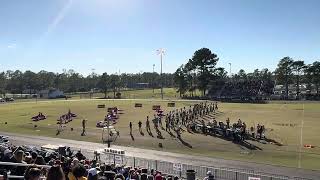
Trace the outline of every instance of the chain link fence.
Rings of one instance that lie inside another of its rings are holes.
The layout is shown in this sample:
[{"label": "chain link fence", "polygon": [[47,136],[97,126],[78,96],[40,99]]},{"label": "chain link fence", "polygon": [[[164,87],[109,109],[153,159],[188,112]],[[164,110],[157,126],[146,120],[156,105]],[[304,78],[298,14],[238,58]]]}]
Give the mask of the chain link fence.
[{"label": "chain link fence", "polygon": [[167,161],[152,160],[143,158],[130,157],[126,156],[126,165],[134,167],[138,167],[157,170],[169,175],[173,175],[182,178],[186,178],[187,170],[195,170],[197,179],[202,179],[206,176],[208,171],[211,171],[213,175],[216,180],[247,180],[251,177],[259,178],[262,180],[310,180],[310,179],[299,177],[293,177],[273,174],[261,173],[256,172],[252,170],[244,169],[227,168],[221,167],[217,167],[197,166],[185,164],[180,164],[182,170],[180,171],[173,167],[178,163],[167,162]]},{"label": "chain link fence", "polygon": [[[249,180],[249,176],[250,177],[260,178],[260,180],[310,180],[310,179],[298,177],[292,177],[273,174],[259,173],[252,171],[254,170],[236,169],[230,168],[216,167],[198,166],[169,162],[165,161],[153,160],[141,158],[131,157],[125,157],[125,161],[120,158],[116,159],[114,155],[113,158],[109,156],[102,156],[102,161],[107,159],[106,163],[115,164],[125,164],[128,166],[152,169],[160,171],[165,174],[177,176],[183,179],[187,179],[187,170],[194,170],[196,173],[196,179],[203,179],[210,170],[215,180]],[[4,162],[0,162],[0,165],[26,166],[28,166],[31,164],[16,163]],[[8,176],[12,179],[15,178],[20,179],[24,176]],[[48,168],[51,166],[40,166]]]}]

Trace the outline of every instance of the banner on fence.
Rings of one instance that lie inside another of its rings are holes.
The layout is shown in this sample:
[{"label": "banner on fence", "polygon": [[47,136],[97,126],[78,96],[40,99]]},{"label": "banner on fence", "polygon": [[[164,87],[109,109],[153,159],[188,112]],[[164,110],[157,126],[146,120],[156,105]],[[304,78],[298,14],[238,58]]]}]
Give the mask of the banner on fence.
[{"label": "banner on fence", "polygon": [[121,164],[123,164],[122,161],[122,157],[118,155],[115,155],[114,159],[115,157],[115,164],[123,165]]},{"label": "banner on fence", "polygon": [[175,103],[173,102],[169,103],[166,105],[169,107],[175,107]]},{"label": "banner on fence", "polygon": [[261,180],[261,178],[253,177],[249,177],[248,180]]},{"label": "banner on fence", "polygon": [[161,106],[159,105],[153,105],[152,108],[152,110],[157,110],[161,109]]},{"label": "banner on fence", "polygon": [[105,108],[105,104],[100,104],[96,106],[98,107],[96,108]]},{"label": "banner on fence", "polygon": [[113,157],[115,157],[111,154],[106,154],[106,163],[113,164]]},{"label": "banner on fence", "polygon": [[173,170],[176,171],[182,171],[182,164],[178,163],[173,163]]},{"label": "banner on fence", "polygon": [[141,103],[135,103],[135,107],[140,107],[138,108],[142,107],[142,104]]}]

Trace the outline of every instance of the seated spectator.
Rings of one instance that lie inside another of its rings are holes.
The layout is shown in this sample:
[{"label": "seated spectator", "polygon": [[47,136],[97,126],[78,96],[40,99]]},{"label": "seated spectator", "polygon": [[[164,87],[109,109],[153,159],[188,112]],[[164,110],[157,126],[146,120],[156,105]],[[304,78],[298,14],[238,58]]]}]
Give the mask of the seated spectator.
[{"label": "seated spectator", "polygon": [[[58,152],[48,151],[43,149],[39,150],[32,147],[23,146],[17,148],[13,146],[7,147],[0,147],[0,154],[2,162],[7,157],[8,162],[23,163],[26,161],[30,164],[47,165],[52,165],[50,169],[44,168],[39,168],[34,165],[28,167],[28,168],[20,166],[4,166],[4,172],[11,171],[10,175],[17,175],[19,176],[24,175],[24,180],[44,180],[44,175],[46,175],[48,180],[119,180],[129,180],[133,179],[138,180],[167,180],[165,179],[176,180],[180,178],[172,176],[167,176],[158,171],[151,169],[150,174],[148,173],[148,169],[143,169],[139,167],[126,167],[119,165],[112,165],[101,163],[100,164],[95,160],[90,161],[78,152],[78,157],[83,158],[79,161],[76,157],[70,156],[61,156]],[[12,154],[11,148],[14,152]]]},{"label": "seated spectator", "polygon": [[150,175],[147,176],[148,180],[153,180],[154,178],[154,170],[152,169],[151,168]]},{"label": "seated spectator", "polygon": [[148,169],[142,169],[141,172],[141,180],[147,180],[148,179],[147,170]]},{"label": "seated spectator", "polygon": [[167,180],[173,180],[173,176],[172,175],[168,175],[167,178]]},{"label": "seated spectator", "polygon": [[77,164],[77,165],[73,167],[72,172],[72,173],[74,177],[74,179],[70,179],[69,177],[69,180],[87,180],[86,176],[85,178],[86,174],[86,170],[85,167],[81,164]]},{"label": "seated spectator", "polygon": [[79,160],[84,160],[87,158],[80,152],[82,151],[78,151],[75,155],[75,157]]},{"label": "seated spectator", "polygon": [[65,180],[65,175],[60,165],[56,165],[52,166],[49,170],[47,175],[47,179],[45,180]]},{"label": "seated spectator", "polygon": [[12,156],[12,152],[11,149],[7,148],[6,148],[3,153],[2,161],[3,160],[5,162],[9,162],[12,160],[10,160]]},{"label": "seated spectator", "polygon": [[35,164],[36,159],[38,155],[36,152],[32,152],[31,155],[31,159],[30,164]]},{"label": "seated spectator", "polygon": [[162,176],[160,172],[157,171],[155,176],[155,180],[162,180]]},{"label": "seated spectator", "polygon": [[106,179],[107,180],[113,180],[114,179],[116,174],[115,173],[114,171],[113,173],[111,166],[110,165],[106,165],[105,168],[104,175]]},{"label": "seated spectator", "polygon": [[46,165],[46,161],[44,160],[43,156],[37,156],[35,162],[34,160],[34,164],[41,165]]},{"label": "seated spectator", "polygon": [[208,170],[207,175],[203,180],[214,180],[214,177],[211,171],[209,171]]},{"label": "seated spectator", "polygon": [[87,179],[90,180],[98,180],[98,175],[99,173],[96,168],[91,168],[90,170],[89,168],[88,175]]},{"label": "seated spectator", "polygon": [[76,158],[72,159],[74,160],[70,159],[70,161],[73,161],[70,163],[70,167],[68,173],[68,179],[71,180],[75,180],[76,179],[72,171],[74,167],[78,165],[79,164],[79,160]]},{"label": "seated spectator", "polygon": [[121,174],[117,174],[115,177],[116,180],[125,180],[125,177]]},{"label": "seated spectator", "polygon": [[[12,158],[11,157],[10,162],[17,163],[26,163],[23,160],[24,152],[21,150],[17,150],[19,151],[14,152],[14,154]],[[14,166],[13,168],[12,166],[11,173],[12,175],[23,176],[25,172],[26,168],[22,166]]]},{"label": "seated spectator", "polygon": [[140,180],[138,179],[140,179],[139,173],[133,170],[134,171],[131,171],[130,175],[130,179]]},{"label": "seated spectator", "polygon": [[29,152],[26,152],[25,155],[24,160],[27,164],[31,164],[32,158]]},{"label": "seated spectator", "polygon": [[24,177],[25,180],[40,180],[41,176],[41,170],[35,166],[29,166],[26,171]]},{"label": "seated spectator", "polygon": [[126,167],[124,168],[123,169],[123,173],[122,173],[126,180],[129,176],[129,173],[130,167]]}]

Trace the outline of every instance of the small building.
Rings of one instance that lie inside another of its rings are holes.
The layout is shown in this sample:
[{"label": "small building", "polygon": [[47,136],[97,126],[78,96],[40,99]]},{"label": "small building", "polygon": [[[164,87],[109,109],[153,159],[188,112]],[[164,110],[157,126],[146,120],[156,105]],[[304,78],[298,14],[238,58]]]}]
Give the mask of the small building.
[{"label": "small building", "polygon": [[148,83],[132,83],[134,82],[130,83],[130,81],[127,85],[127,88],[139,89],[143,89],[150,88],[150,84]]},{"label": "small building", "polygon": [[60,98],[64,98],[65,96],[62,90],[61,92],[59,89],[50,89],[48,90],[42,90],[38,92],[40,93],[38,93],[40,98],[46,98],[51,99]]},{"label": "small building", "polygon": [[22,94],[36,94],[37,92],[37,90],[33,89],[26,89],[22,91]]}]

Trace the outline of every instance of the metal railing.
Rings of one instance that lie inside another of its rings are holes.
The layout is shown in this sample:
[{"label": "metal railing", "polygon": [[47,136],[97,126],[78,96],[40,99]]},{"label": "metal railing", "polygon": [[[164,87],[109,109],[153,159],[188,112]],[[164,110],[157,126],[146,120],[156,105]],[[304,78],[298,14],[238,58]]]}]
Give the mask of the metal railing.
[{"label": "metal railing", "polygon": [[[32,164],[20,163],[4,162],[0,162],[0,166],[15,166],[26,167],[33,166],[41,168],[49,168],[52,166],[46,165],[38,165]],[[20,176],[8,174],[7,177],[10,179],[24,179],[24,176]]]},{"label": "metal railing", "polygon": [[[197,166],[184,164],[180,164],[182,168],[178,170],[174,168],[175,163],[170,162],[166,161],[152,160],[143,158],[139,158],[127,156],[126,159],[126,165],[128,166],[152,169],[160,171],[165,174],[177,176],[184,179],[186,178],[187,170],[195,170],[197,179],[202,179],[207,176],[207,171],[211,171],[213,176],[215,180],[247,180],[251,177],[261,178],[259,180],[310,180],[310,179],[299,177],[293,177],[273,174],[259,173],[252,171],[254,170],[239,169],[220,167]],[[17,163],[5,162],[0,162],[0,166],[33,166],[34,164]],[[8,178],[13,179],[23,179],[24,177],[22,176],[8,175]],[[34,165],[42,168],[49,168],[52,166],[44,165]]]},{"label": "metal railing", "polygon": [[262,180],[310,180],[310,179],[299,177],[293,177],[285,175],[271,174],[256,172],[253,170],[243,169],[239,169],[223,167],[218,167],[198,166],[185,164],[181,164],[181,171],[174,170],[174,165],[176,163],[164,161],[146,159],[142,158],[130,157],[126,157],[126,165],[134,167],[140,167],[150,169],[154,169],[166,174],[173,175],[177,176],[181,178],[186,178],[187,170],[195,170],[197,179],[202,179],[207,176],[207,172],[211,170],[213,177],[214,175],[215,180],[247,180],[251,177],[256,177]]}]

